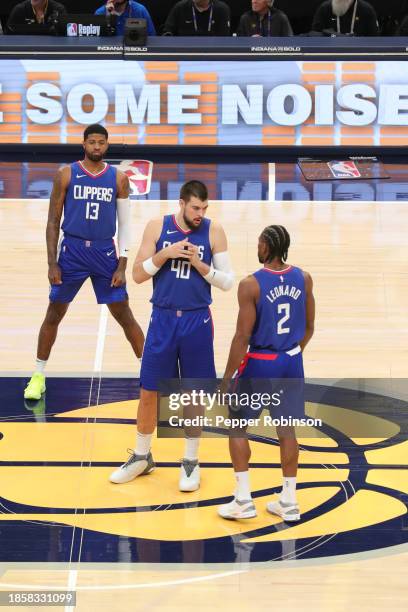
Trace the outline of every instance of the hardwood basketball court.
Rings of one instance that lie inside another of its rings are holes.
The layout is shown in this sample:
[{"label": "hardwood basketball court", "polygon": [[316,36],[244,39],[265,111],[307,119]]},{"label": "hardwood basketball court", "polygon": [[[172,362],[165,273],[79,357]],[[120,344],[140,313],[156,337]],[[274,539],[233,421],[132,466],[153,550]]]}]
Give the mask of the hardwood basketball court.
[{"label": "hardwood basketball court", "polygon": [[[406,510],[408,483],[406,436],[392,444],[363,450],[370,468],[365,482],[385,489],[355,488],[351,475],[363,469],[336,441],[307,440],[301,452],[299,482],[314,484],[299,491],[300,504],[311,513],[311,520],[289,528],[269,517],[276,530],[265,532],[266,521],[264,489],[280,486],[277,446],[254,443],[253,463],[266,464],[251,470],[259,516],[253,524],[224,522],[215,515],[219,497],[231,495],[233,484],[226,441],[205,439],[202,443],[203,484],[183,508],[184,495],[176,491],[177,464],[182,448],[180,440],[155,440],[155,460],[164,465],[151,476],[117,488],[106,481],[112,465],[122,463],[134,441],[137,400],[75,404],[60,414],[78,421],[57,424],[38,419],[27,424],[22,399],[16,390],[16,411],[9,411],[6,399],[1,412],[0,429],[5,435],[0,442],[0,494],[3,502],[0,526],[7,548],[16,539],[25,537],[24,524],[61,524],[72,529],[71,555],[56,563],[59,540],[47,540],[50,550],[49,560],[32,560],[32,555],[0,566],[0,589],[5,590],[68,588],[77,591],[77,610],[126,608],[172,610],[182,608],[250,610],[256,607],[278,607],[285,610],[371,610],[392,604],[394,610],[406,610],[406,578],[408,566],[408,524]],[[265,202],[211,201],[208,216],[224,224],[237,281],[257,268],[257,237],[265,226],[275,222],[286,226],[292,238],[288,261],[307,269],[313,276],[317,310],[315,334],[305,353],[305,376],[314,379],[364,379],[367,390],[398,389],[399,398],[406,401],[406,393],[398,380],[407,376],[408,341],[406,228],[408,224],[408,209],[405,203],[379,202]],[[0,204],[2,280],[1,335],[1,370],[5,386],[11,377],[20,381],[10,386],[21,389],[34,364],[38,330],[46,309],[48,290],[45,247],[46,200],[1,200]],[[64,320],[47,368],[48,377],[68,378],[64,393],[69,393],[70,379],[90,379],[93,391],[107,380],[137,377],[139,368],[119,327],[96,303],[90,282],[81,289]],[[212,290],[217,372],[222,375],[235,325],[237,309],[236,287],[228,293]],[[134,202],[132,263],[146,220],[177,210],[177,201]],[[137,286],[131,280],[129,264],[128,289],[133,312],[146,331],[150,313],[150,283]],[[208,538],[227,538],[236,562],[210,562]],[[256,542],[279,543],[280,561],[255,561]],[[167,512],[125,512],[112,516],[112,509],[140,505],[177,504]],[[107,533],[120,535],[113,556],[103,543]],[[329,498],[340,493],[345,497],[336,507],[324,507]],[[299,540],[320,551],[304,558]],[[92,550],[100,550],[99,558],[87,556],[87,537],[92,539]],[[123,420],[119,427],[97,421],[99,417]],[[25,542],[28,548],[41,546],[42,539]],[[344,534],[336,552],[336,533]],[[324,480],[326,489],[315,485]]]}]

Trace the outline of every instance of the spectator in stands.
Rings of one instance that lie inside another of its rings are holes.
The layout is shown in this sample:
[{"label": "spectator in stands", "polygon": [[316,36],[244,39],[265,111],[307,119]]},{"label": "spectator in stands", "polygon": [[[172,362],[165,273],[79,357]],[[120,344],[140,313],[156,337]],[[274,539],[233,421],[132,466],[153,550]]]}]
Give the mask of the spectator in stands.
[{"label": "spectator in stands", "polygon": [[133,0],[107,0],[106,4],[98,8],[95,12],[96,15],[102,15],[107,14],[116,16],[116,35],[124,35],[125,27],[125,23],[128,18],[142,18],[146,20],[147,24],[147,32],[149,36],[155,36],[156,33],[154,25],[150,15],[146,8],[141,4]]},{"label": "spectator in stands", "polygon": [[379,35],[379,30],[377,18],[374,8],[366,0],[326,0],[318,8],[314,17],[312,28],[313,31],[321,32],[325,30],[332,31],[339,34],[350,34],[358,36],[375,36]]},{"label": "spectator in stands", "polygon": [[252,0],[252,9],[241,16],[237,32],[238,36],[255,36],[262,37],[275,36],[291,36],[293,33],[290,23],[285,13],[273,7],[274,0]]},{"label": "spectator in stands", "polygon": [[403,20],[397,32],[397,35],[400,36],[408,36],[408,14]]},{"label": "spectator in stands", "polygon": [[16,26],[21,25],[46,24],[45,25],[52,23],[56,16],[66,14],[66,9],[62,4],[53,0],[25,0],[15,6],[12,10],[7,23],[7,28],[12,34]]},{"label": "spectator in stands", "polygon": [[179,0],[169,13],[163,29],[163,35],[186,36],[230,36],[230,10],[227,4],[219,0]]}]

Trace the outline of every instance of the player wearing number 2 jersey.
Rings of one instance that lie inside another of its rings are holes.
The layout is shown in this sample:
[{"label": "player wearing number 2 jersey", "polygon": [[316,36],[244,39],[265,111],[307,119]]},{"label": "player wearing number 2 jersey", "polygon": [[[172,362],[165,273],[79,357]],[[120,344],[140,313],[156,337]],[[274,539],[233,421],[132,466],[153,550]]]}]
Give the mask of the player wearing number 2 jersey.
[{"label": "player wearing number 2 jersey", "polygon": [[[44,369],[57,334],[59,324],[67,311],[69,305],[87,278],[91,279],[98,303],[107,305],[111,313],[123,329],[137,357],[142,355],[144,336],[129,307],[125,274],[130,238],[130,209],[128,177],[103,161],[103,157],[108,148],[108,134],[105,128],[99,125],[92,125],[85,129],[83,143],[85,158],[61,169],[56,176],[50,200],[47,228],[48,276],[51,287],[49,306],[39,334],[36,369],[24,393],[25,399],[39,400],[45,389]],[[119,258],[113,238],[116,232],[116,221],[118,221],[118,236]],[[64,217],[62,225],[63,237],[58,249],[61,216],[64,210]]]},{"label": "player wearing number 2 jersey", "polygon": [[[149,222],[145,230],[142,243],[133,268],[133,277],[138,284],[153,278],[152,313],[142,360],[141,377],[141,394],[138,412],[138,426],[136,447],[129,460],[111,475],[110,480],[116,484],[127,482],[140,475],[152,471],[154,466],[150,450],[152,436],[157,420],[157,392],[161,381],[178,378],[185,379],[214,379],[216,375],[214,361],[212,320],[209,306],[211,302],[211,284],[225,291],[232,287],[233,277],[228,258],[226,236],[221,226],[205,218],[208,206],[208,196],[206,186],[198,181],[190,181],[181,188],[179,213]],[[180,473],[179,489],[183,491],[193,491],[199,487],[198,445],[200,440],[197,434],[186,438],[186,447]]]},{"label": "player wearing number 2 jersey", "polygon": [[[258,391],[273,387],[273,379],[280,379],[280,416],[289,416],[291,411],[299,412],[304,410],[303,389],[303,370],[302,351],[313,335],[315,310],[312,280],[308,273],[286,263],[290,240],[289,234],[283,226],[273,225],[264,229],[258,242],[258,259],[265,267],[241,281],[238,291],[239,311],[236,332],[232,342],[222,387],[224,391],[228,389],[228,382],[236,371],[235,386],[245,385]],[[219,515],[228,519],[253,518],[257,513],[251,496],[248,468],[250,449],[244,426],[239,431],[230,431],[230,450],[237,484],[233,501],[219,508]],[[296,478],[298,462],[298,445],[293,427],[276,427],[280,444],[283,484],[279,501],[267,503],[267,510],[287,521],[296,521],[300,519],[299,508],[296,501]],[[239,414],[241,418],[258,418],[252,410],[247,410],[245,415]]]}]

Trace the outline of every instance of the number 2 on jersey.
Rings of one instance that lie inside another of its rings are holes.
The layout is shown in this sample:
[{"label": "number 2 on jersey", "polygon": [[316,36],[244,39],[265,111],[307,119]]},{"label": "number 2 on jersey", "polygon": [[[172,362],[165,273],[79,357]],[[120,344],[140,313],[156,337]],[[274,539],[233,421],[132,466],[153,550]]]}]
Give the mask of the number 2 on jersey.
[{"label": "number 2 on jersey", "polygon": [[99,219],[98,218],[99,212],[99,204],[97,201],[96,203],[92,202],[87,202],[86,209],[86,219],[95,220]]},{"label": "number 2 on jersey", "polygon": [[284,313],[284,315],[278,320],[277,329],[277,333],[279,334],[283,334],[291,332],[289,327],[283,327],[284,323],[285,323],[289,320],[290,316],[290,303],[283,303],[278,305],[277,310],[278,314],[280,314]]}]

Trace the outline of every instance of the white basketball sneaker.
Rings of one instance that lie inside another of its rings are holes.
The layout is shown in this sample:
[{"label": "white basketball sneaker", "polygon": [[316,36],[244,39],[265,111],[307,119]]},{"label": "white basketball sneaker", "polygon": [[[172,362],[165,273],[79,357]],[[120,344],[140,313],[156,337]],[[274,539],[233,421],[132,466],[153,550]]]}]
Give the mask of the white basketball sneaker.
[{"label": "white basketball sneaker", "polygon": [[268,502],[266,507],[268,512],[275,515],[281,517],[284,521],[289,522],[295,522],[300,520],[300,516],[299,507],[297,504],[287,503],[280,501],[274,502]]},{"label": "white basketball sneaker", "polygon": [[127,462],[121,466],[111,474],[109,478],[110,482],[117,484],[127,483],[134,479],[138,476],[151,473],[156,468],[150,451],[147,455],[136,455],[132,450],[128,449],[130,456]]},{"label": "white basketball sneaker", "polygon": [[218,515],[225,519],[244,519],[253,518],[257,516],[256,509],[252,499],[243,501],[234,498],[231,502],[223,505],[218,508]]},{"label": "white basketball sneaker", "polygon": [[191,492],[199,489],[200,485],[200,470],[199,465],[197,460],[182,459],[181,462],[179,482],[179,490],[183,492]]}]

